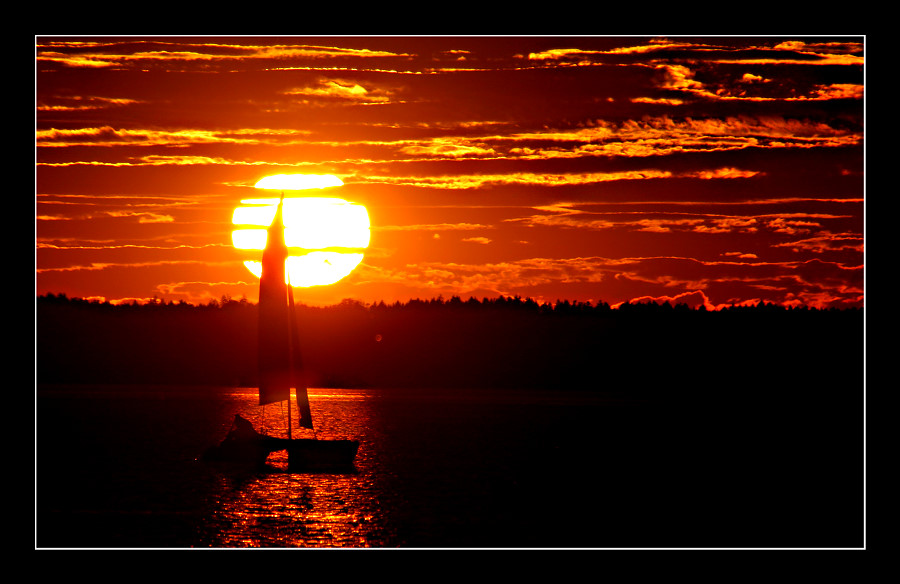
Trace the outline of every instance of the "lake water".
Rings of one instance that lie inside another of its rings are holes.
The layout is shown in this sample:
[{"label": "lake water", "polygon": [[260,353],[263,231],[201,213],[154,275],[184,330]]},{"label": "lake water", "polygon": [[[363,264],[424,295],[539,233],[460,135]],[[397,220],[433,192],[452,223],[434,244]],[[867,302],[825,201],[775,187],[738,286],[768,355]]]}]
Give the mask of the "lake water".
[{"label": "lake water", "polygon": [[199,462],[203,450],[223,439],[236,412],[273,433],[280,432],[280,407],[258,408],[255,390],[247,388],[78,386],[38,388],[36,395],[36,548],[166,548],[277,547],[415,548],[856,547],[862,544],[862,440],[855,421],[824,433],[820,416],[801,416],[799,411],[736,416],[724,409],[631,401],[609,395],[578,391],[310,389],[310,399],[319,437],[354,438],[361,442],[354,473],[285,473],[285,461],[272,454],[268,473],[238,473]]}]

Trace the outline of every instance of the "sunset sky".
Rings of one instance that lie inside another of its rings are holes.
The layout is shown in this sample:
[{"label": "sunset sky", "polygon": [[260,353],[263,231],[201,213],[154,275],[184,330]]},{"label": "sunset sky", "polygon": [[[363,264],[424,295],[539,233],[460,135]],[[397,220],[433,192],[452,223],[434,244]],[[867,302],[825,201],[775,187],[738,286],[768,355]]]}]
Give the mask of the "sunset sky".
[{"label": "sunset sky", "polygon": [[256,302],[258,283],[231,242],[232,213],[242,200],[261,196],[254,183],[271,174],[334,174],[345,184],[328,193],[367,207],[372,238],[360,265],[338,284],[296,289],[297,302],[324,306],[349,298],[367,303],[429,298],[519,296],[552,303],[559,299],[596,302],[663,300],[714,307],[763,301],[787,305],[858,307],[864,303],[864,37],[549,37],[35,37],[35,174],[36,294],[59,293],[114,302],[153,299],[204,303],[224,296]]}]

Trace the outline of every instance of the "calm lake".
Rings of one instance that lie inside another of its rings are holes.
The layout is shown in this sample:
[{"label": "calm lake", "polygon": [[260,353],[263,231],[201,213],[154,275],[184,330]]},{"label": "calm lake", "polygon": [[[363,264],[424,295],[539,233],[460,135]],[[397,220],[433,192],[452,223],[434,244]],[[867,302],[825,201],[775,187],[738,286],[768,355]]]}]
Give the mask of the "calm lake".
[{"label": "calm lake", "polygon": [[218,387],[58,386],[36,388],[36,548],[219,548],[223,547],[470,548],[561,548],[858,547],[863,545],[863,447],[859,397],[828,407],[813,403],[787,408],[763,404],[664,404],[584,391],[310,389],[310,402],[319,437],[354,438],[361,442],[354,472],[335,474],[290,474],[275,453],[268,473],[236,473],[199,462],[202,451],[223,439],[236,412],[273,433],[281,432],[279,405],[258,408],[255,389]]}]

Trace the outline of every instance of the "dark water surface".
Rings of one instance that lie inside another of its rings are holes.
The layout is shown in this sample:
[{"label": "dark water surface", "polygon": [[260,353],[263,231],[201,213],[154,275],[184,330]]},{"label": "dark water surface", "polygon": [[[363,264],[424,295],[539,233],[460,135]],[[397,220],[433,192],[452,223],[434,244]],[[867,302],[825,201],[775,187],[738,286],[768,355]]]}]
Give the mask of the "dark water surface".
[{"label": "dark water surface", "polygon": [[198,462],[200,453],[223,438],[236,412],[273,431],[279,423],[278,406],[268,406],[261,418],[254,390],[239,388],[114,386],[38,387],[36,398],[36,548],[329,547],[488,548],[731,547],[859,547],[863,545],[863,443],[859,399],[849,398],[842,404],[799,403],[786,408],[775,403],[653,403],[579,391],[311,389],[310,401],[319,437],[355,438],[361,441],[355,472],[339,474],[288,474],[276,453],[270,459],[271,473],[239,473]]}]

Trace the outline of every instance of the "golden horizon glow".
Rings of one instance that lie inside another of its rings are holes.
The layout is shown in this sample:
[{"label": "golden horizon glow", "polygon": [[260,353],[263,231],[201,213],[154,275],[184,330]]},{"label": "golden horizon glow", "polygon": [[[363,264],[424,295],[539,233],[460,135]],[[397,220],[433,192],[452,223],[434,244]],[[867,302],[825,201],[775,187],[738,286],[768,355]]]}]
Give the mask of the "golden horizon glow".
[{"label": "golden horizon glow", "polygon": [[[336,197],[303,197],[284,197],[282,213],[284,225],[284,241],[290,252],[285,271],[288,283],[295,287],[306,287],[333,284],[350,274],[361,262],[370,239],[370,226],[368,213],[365,207]],[[242,199],[241,206],[234,209],[232,222],[236,227],[232,233],[232,242],[235,249],[250,252],[260,252],[266,247],[267,229],[274,219],[280,198]],[[288,190],[310,190],[343,185],[339,178],[329,175],[273,175],[257,181],[257,188]],[[261,273],[261,262],[257,259],[243,261],[246,268],[258,278]]]}]

